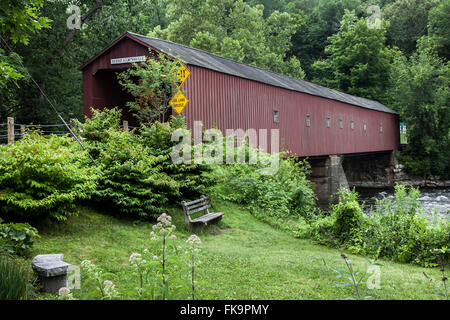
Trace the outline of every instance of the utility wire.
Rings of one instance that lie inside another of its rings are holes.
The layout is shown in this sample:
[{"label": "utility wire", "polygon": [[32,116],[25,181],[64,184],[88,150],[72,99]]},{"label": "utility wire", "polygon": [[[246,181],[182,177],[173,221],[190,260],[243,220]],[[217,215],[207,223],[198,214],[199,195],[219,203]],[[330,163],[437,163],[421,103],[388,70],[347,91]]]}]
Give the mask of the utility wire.
[{"label": "utility wire", "polygon": [[[37,87],[41,93],[43,97],[45,97],[48,102],[52,108],[59,118],[67,128],[70,133],[76,140],[83,149],[85,151],[86,151],[91,161],[96,165],[96,162],[79,139],[78,137],[72,130],[57,110],[56,108],[47,96],[43,90],[38,84],[27,69],[19,59],[19,63],[22,67],[28,74],[30,78]],[[0,38],[11,53],[13,51],[8,44],[0,34]]]}]

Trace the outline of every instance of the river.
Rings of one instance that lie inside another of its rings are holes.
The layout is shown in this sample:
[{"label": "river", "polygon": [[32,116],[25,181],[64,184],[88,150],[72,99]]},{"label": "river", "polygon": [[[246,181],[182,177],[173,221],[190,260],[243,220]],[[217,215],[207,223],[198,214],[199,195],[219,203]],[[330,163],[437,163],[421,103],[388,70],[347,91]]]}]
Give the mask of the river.
[{"label": "river", "polygon": [[[421,195],[419,199],[419,203],[424,207],[430,210],[436,209],[438,211],[450,217],[450,188],[448,187],[446,188],[420,188]],[[361,188],[356,190],[360,195],[360,200],[365,201],[365,210],[367,213],[370,209],[370,206],[375,206],[377,199],[381,199],[384,197],[388,197],[394,200],[394,189],[373,189]]]}]

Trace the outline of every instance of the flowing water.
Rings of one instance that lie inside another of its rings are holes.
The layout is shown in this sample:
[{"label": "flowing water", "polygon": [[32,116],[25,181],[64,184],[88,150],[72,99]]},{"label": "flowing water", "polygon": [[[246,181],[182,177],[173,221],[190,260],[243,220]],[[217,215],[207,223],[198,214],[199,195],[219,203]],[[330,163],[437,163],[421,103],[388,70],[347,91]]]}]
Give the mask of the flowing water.
[{"label": "flowing water", "polygon": [[[447,215],[450,219],[450,188],[448,187],[446,188],[420,188],[421,195],[419,199],[418,198],[420,204],[427,209],[432,210],[434,209],[445,215]],[[365,202],[365,210],[367,213],[370,209],[370,206],[375,206],[377,199],[381,199],[384,197],[388,197],[394,200],[394,189],[357,189],[360,195],[360,199]]]}]

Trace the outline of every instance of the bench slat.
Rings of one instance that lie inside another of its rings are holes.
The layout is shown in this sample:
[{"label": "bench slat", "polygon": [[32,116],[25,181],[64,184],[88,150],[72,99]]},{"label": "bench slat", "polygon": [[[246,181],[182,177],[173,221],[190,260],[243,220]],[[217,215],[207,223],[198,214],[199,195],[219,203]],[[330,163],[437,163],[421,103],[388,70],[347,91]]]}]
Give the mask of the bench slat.
[{"label": "bench slat", "polygon": [[191,215],[198,212],[203,211],[210,208],[209,204],[204,206],[193,209],[188,209],[188,214]]},{"label": "bench slat", "polygon": [[205,200],[209,198],[206,197],[204,198],[203,198],[189,202],[185,203],[186,206],[190,206],[200,202],[206,201]]},{"label": "bench slat", "polygon": [[195,209],[199,207],[202,207],[210,204],[209,203],[208,201],[202,201],[204,202],[200,202],[196,204],[188,206],[185,207],[190,210],[191,210]]},{"label": "bench slat", "polygon": [[214,219],[224,215],[224,213],[219,212],[217,213],[213,213],[200,217],[191,221],[194,223],[199,222],[207,222]]}]

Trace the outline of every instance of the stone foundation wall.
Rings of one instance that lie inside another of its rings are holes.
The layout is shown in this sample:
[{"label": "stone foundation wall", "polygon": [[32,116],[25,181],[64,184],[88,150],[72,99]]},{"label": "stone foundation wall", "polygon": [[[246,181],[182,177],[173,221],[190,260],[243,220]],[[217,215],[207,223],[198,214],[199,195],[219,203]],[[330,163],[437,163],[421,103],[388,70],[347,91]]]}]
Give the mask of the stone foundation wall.
[{"label": "stone foundation wall", "polygon": [[378,153],[363,155],[345,156],[343,163],[343,167],[350,187],[371,188],[388,188],[392,187],[397,183],[404,185],[419,187],[450,187],[450,180],[442,180],[437,176],[433,176],[425,178],[407,174],[404,170],[404,166],[398,163],[393,152],[387,152],[383,153]]},{"label": "stone foundation wall", "polygon": [[[349,187],[347,180],[346,175],[342,166],[342,159],[336,155],[332,155],[326,158],[312,160],[310,161],[312,172],[309,179],[315,184],[315,192],[318,199],[318,205],[327,205],[329,202],[331,197],[335,195],[339,188],[344,187]],[[333,199],[335,202],[336,198]]]}]

